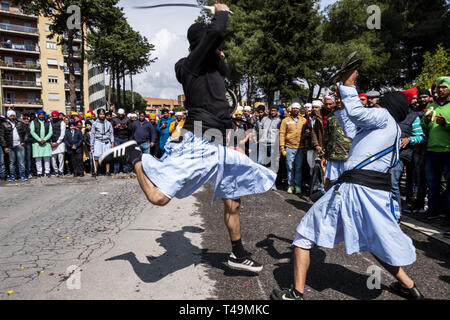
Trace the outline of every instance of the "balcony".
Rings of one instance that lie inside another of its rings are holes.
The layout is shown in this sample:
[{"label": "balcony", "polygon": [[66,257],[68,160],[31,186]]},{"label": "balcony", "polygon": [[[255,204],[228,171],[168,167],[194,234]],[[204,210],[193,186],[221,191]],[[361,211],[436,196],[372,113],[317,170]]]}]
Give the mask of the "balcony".
[{"label": "balcony", "polygon": [[0,23],[0,31],[2,31],[14,34],[29,35],[39,36],[39,32],[38,28],[24,26],[11,24],[5,23]]},{"label": "balcony", "polygon": [[14,17],[19,17],[28,19],[37,20],[38,18],[38,16],[34,15],[26,14],[24,9],[19,7],[13,7],[1,5],[0,8],[0,15],[4,15]]},{"label": "balcony", "polygon": [[38,44],[34,45],[16,44],[9,42],[0,42],[0,50],[9,52],[28,53],[39,54],[40,52]]},{"label": "balcony", "polygon": [[[77,106],[81,106],[81,100],[76,100],[75,105]],[[66,100],[65,105],[67,106],[71,106],[70,100]]]},{"label": "balcony", "polygon": [[8,107],[14,106],[23,107],[31,107],[42,108],[43,104],[42,100],[38,98],[30,99],[17,99],[13,98],[15,99],[1,99],[3,100],[3,104]]},{"label": "balcony", "polygon": [[19,71],[23,71],[40,72],[40,64],[35,63],[35,64],[23,62],[8,62],[0,60],[0,69],[6,70]]},{"label": "balcony", "polygon": [[[81,50],[77,50],[79,51],[74,51],[73,56],[76,59],[80,59],[81,57]],[[70,57],[69,56],[68,51],[66,50],[63,51],[63,56],[66,58]]]},{"label": "balcony", "polygon": [[14,80],[2,79],[2,86],[5,88],[10,88],[25,89],[23,88],[41,90],[42,85],[40,84],[42,83],[38,83],[35,81],[30,81]]},{"label": "balcony", "polygon": [[[82,38],[81,34],[78,32],[74,34],[74,41],[81,42]],[[68,38],[66,31],[63,35],[63,37],[66,41]]]},{"label": "balcony", "polygon": [[[74,70],[76,75],[82,74],[81,73],[81,68],[79,67],[75,67]],[[69,74],[70,73],[69,69],[70,68],[66,66],[65,68],[64,66],[64,72],[65,74]]]},{"label": "balcony", "polygon": [[[80,91],[81,89],[81,88],[80,84],[75,84],[75,89],[76,91]],[[70,85],[67,83],[65,83],[65,89],[66,91],[70,91]]]}]

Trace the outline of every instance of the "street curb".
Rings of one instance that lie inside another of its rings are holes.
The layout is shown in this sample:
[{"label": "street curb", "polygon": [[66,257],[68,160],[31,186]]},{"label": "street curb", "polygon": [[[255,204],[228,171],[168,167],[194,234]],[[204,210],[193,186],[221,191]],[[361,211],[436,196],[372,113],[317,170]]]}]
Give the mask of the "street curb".
[{"label": "street curb", "polygon": [[400,224],[405,226],[413,230],[421,233],[450,246],[450,239],[444,237],[444,231],[438,229],[430,225],[409,217],[402,215]]}]

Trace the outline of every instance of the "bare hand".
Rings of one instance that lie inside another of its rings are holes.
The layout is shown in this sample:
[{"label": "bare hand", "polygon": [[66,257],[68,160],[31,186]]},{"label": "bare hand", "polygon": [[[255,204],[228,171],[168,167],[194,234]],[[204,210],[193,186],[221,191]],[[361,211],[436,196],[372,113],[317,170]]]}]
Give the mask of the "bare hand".
[{"label": "bare hand", "polygon": [[215,11],[216,13],[220,11],[230,11],[229,7],[225,4],[217,3],[219,4],[215,4]]},{"label": "bare hand", "polygon": [[91,151],[94,151],[94,147],[92,145],[90,148]]},{"label": "bare hand", "polygon": [[8,148],[4,148],[4,153],[9,153],[9,149]]},{"label": "bare hand", "polygon": [[444,127],[446,127],[446,119],[441,115],[443,114],[439,114],[439,115],[436,119],[436,123]]},{"label": "bare hand", "polygon": [[342,76],[342,82],[344,86],[355,86],[357,75],[358,77],[358,72],[357,70],[353,70],[346,73]]},{"label": "bare hand", "polygon": [[57,143],[51,143],[52,148],[55,148],[59,145]]},{"label": "bare hand", "polygon": [[114,148],[115,147],[115,143],[113,141],[111,144],[111,148]]},{"label": "bare hand", "polygon": [[321,166],[324,170],[325,169],[327,161],[326,159],[322,159],[321,162]]},{"label": "bare hand", "polygon": [[151,142],[150,145],[152,149],[155,145],[155,143]]},{"label": "bare hand", "polygon": [[401,148],[403,149],[410,143],[410,139],[408,138],[401,138]]},{"label": "bare hand", "polygon": [[316,146],[315,148],[318,154],[320,155],[321,154],[323,150],[321,146]]},{"label": "bare hand", "polygon": [[74,144],[72,147],[73,150],[76,150],[76,146]]},{"label": "bare hand", "polygon": [[47,142],[45,140],[41,140],[40,143],[41,146],[45,144]]}]

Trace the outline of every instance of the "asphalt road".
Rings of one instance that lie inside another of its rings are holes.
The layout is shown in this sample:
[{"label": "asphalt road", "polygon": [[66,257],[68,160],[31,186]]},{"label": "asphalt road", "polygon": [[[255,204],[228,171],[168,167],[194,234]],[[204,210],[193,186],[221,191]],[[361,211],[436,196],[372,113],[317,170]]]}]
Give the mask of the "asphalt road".
[{"label": "asphalt road", "polygon": [[[274,288],[289,287],[293,278],[291,241],[298,223],[311,205],[304,199],[279,190],[244,198],[241,206],[242,234],[244,245],[254,258],[265,265],[260,275],[231,269],[225,264],[231,247],[223,220],[223,204],[219,201],[211,205],[212,192],[203,188],[193,196],[183,200],[173,200],[167,207],[157,208],[148,203],[140,190],[136,180],[125,176],[112,178],[52,178],[14,184],[0,183],[0,300],[41,299],[123,299],[262,300],[267,300]],[[368,267],[377,264],[372,256],[366,253],[346,255],[342,244],[333,249],[315,248],[312,252],[311,266],[308,276],[305,298],[318,300],[371,299],[391,300],[401,298],[387,291],[387,287],[394,279],[385,272],[381,272],[381,289],[367,289]],[[403,229],[414,240],[418,258],[415,264],[406,268],[425,296],[435,299],[450,299],[450,261],[449,248],[409,229]]]}]

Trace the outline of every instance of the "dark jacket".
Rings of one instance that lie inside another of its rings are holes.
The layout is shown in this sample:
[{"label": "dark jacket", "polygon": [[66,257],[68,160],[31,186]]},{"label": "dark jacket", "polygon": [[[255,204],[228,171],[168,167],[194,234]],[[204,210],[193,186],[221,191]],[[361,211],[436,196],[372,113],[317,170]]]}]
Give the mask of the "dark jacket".
[{"label": "dark jacket", "polygon": [[[66,145],[66,152],[69,154],[73,154],[75,153],[80,154],[84,151],[82,150],[83,136],[81,132],[81,131],[76,129],[75,131],[74,129],[74,135],[72,138],[72,134],[71,130],[67,130],[64,139],[64,141]],[[76,146],[76,150],[73,150],[72,147],[74,145]]]},{"label": "dark jacket", "polygon": [[[114,134],[115,138],[122,139],[129,139],[131,132],[131,121],[125,116],[122,120],[118,117],[113,118],[111,122],[112,125],[114,129]],[[115,127],[120,124],[122,126],[118,128]],[[125,124],[126,128],[123,127]]]},{"label": "dark jacket", "polygon": [[147,142],[151,142],[155,143],[156,141],[156,131],[152,124],[149,121],[145,120],[142,122],[139,120],[133,122],[132,127],[132,139],[136,141],[139,145],[140,144]]},{"label": "dark jacket", "polygon": [[[13,126],[10,122],[9,120],[5,120],[0,123],[0,143],[1,147],[6,148],[12,148],[13,146]],[[29,133],[26,127],[23,123],[16,120],[14,122],[16,126],[20,139],[20,143],[25,143],[29,137]]]},{"label": "dark jacket", "polygon": [[186,98],[185,106],[188,111],[188,115],[184,127],[188,131],[194,132],[194,121],[202,121],[202,133],[209,129],[219,129],[225,138],[225,130],[232,128],[231,113],[230,106],[226,96],[226,90],[222,65],[224,63],[215,52],[220,46],[224,39],[227,22],[230,14],[221,10],[216,15],[199,44],[194,48],[187,58],[183,58],[175,65],[175,69],[177,80],[182,84]]}]

